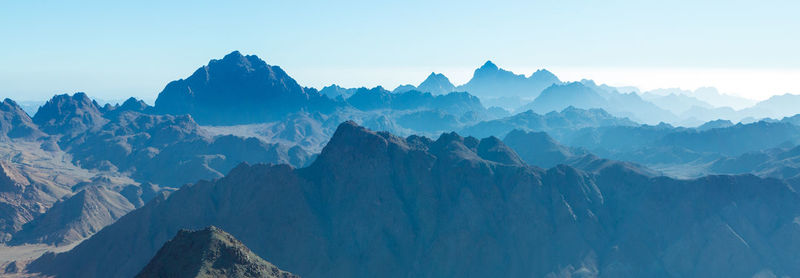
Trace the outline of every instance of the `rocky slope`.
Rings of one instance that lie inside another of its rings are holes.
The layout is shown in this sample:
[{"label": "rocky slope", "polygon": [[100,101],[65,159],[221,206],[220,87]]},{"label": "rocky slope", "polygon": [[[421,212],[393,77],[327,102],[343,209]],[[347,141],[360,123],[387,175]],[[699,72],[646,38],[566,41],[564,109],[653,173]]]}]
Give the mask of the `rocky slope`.
[{"label": "rocky slope", "polygon": [[31,264],[28,270],[66,277],[131,277],[141,270],[169,238],[181,229],[217,225],[239,238],[256,253],[305,277],[542,277],[546,276],[621,277],[720,277],[764,275],[800,275],[798,216],[800,212],[800,196],[782,181],[751,176],[712,176],[688,181],[645,175],[620,163],[589,174],[564,165],[546,170],[526,166],[514,152],[495,138],[477,139],[447,133],[435,141],[422,137],[400,138],[387,133],[372,132],[350,122],[342,124],[316,161],[308,168],[296,169],[287,166],[241,165],[219,181],[197,183],[155,200],[120,219],[67,253],[46,255]]},{"label": "rocky slope", "polygon": [[20,232],[15,234],[10,244],[29,243],[43,243],[56,246],[66,244],[86,238],[118,219],[136,207],[119,193],[105,187],[95,186],[90,186],[67,199],[57,203],[41,216],[26,224]]},{"label": "rocky slope", "polygon": [[164,244],[149,263],[134,277],[141,278],[151,278],[166,277],[181,278],[200,277],[218,277],[241,278],[251,277],[270,278],[295,278],[300,277],[279,269],[252,252],[243,244],[231,235],[213,226],[204,229],[195,231],[183,230],[179,231],[176,236]]}]

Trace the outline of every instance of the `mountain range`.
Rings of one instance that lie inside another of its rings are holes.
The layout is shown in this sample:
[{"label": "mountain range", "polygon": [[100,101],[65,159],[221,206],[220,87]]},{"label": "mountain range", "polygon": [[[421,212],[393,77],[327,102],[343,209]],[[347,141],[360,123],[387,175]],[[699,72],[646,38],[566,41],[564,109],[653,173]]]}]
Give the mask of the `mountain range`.
[{"label": "mountain range", "polygon": [[[591,79],[565,83],[544,69],[526,78],[486,62],[465,85],[455,86],[444,74],[432,73],[418,86],[406,85],[394,89],[325,87],[320,90],[302,86],[279,67],[235,51],[166,86],[153,106],[133,97],[116,104],[93,100],[86,93],[62,94],[38,104],[35,114],[9,98],[0,103],[0,264],[11,275],[53,275],[59,277],[204,276],[290,276],[262,258],[305,277],[402,277],[413,276],[438,277],[548,277],[797,276],[796,261],[798,166],[800,114],[792,114],[795,95],[777,96],[745,108],[724,107],[715,98],[742,102],[711,89],[647,91],[594,83]],[[68,250],[28,261],[47,250]]]},{"label": "mountain range", "polygon": [[790,186],[776,179],[763,179],[752,176],[711,176],[690,181],[651,176],[617,163],[591,174],[564,165],[546,170],[529,167],[497,138],[477,139],[447,133],[435,141],[415,136],[406,138],[370,131],[350,122],[343,123],[315,162],[307,168],[296,169],[286,166],[240,165],[222,179],[184,187],[167,197],[160,197],[124,217],[66,253],[46,255],[30,264],[29,269],[63,277],[127,277],[135,275],[170,237],[185,227],[218,226],[240,239],[256,253],[305,277],[341,276],[354,277],[451,277],[594,276],[627,277],[800,275],[795,237],[800,236],[795,219],[800,211],[800,199]]}]

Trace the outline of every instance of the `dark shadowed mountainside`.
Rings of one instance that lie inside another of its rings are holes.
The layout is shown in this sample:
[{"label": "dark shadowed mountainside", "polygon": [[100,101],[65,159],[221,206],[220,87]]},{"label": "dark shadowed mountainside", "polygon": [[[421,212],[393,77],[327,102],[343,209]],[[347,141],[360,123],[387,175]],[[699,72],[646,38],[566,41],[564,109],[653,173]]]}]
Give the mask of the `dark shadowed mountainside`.
[{"label": "dark shadowed mountainside", "polygon": [[480,140],[451,133],[434,140],[413,136],[404,139],[387,133],[375,133],[349,122],[341,124],[316,161],[308,168],[296,169],[283,165],[241,165],[217,181],[203,181],[158,198],[102,230],[67,253],[48,254],[31,263],[28,270],[68,277],[129,277],[137,274],[169,239],[181,229],[217,226],[231,233],[262,257],[305,277],[537,277],[553,276],[648,277],[722,277],[764,275],[800,275],[798,250],[800,198],[790,186],[778,180],[750,176],[712,176],[686,181],[640,174],[639,170],[618,163],[589,174],[565,165],[545,170],[525,165],[515,153],[495,137]]}]

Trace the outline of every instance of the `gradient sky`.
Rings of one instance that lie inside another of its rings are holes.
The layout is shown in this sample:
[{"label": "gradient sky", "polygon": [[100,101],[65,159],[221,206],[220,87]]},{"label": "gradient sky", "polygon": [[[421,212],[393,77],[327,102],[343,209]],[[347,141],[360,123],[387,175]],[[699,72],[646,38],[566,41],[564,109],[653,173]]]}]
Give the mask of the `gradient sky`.
[{"label": "gradient sky", "polygon": [[47,99],[56,93],[83,91],[99,99],[119,99],[131,96],[152,100],[170,80],[186,77],[199,67],[234,50],[257,55],[273,65],[279,65],[303,85],[319,87],[333,83],[349,86],[383,85],[390,89],[402,83],[419,83],[431,71],[442,72],[457,84],[467,82],[473,70],[489,59],[502,67],[528,75],[538,68],[547,68],[568,81],[589,78],[613,85],[632,85],[644,88],[717,86],[724,92],[762,99],[774,94],[800,93],[800,5],[798,1],[393,1],[382,4],[371,1],[118,1],[0,1],[0,96],[23,100]]}]

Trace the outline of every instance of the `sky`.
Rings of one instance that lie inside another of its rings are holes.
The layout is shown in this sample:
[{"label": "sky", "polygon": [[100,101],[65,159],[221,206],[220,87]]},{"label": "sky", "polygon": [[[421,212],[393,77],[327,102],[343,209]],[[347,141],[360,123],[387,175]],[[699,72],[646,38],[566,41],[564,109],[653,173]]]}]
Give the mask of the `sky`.
[{"label": "sky", "polygon": [[723,92],[760,100],[776,94],[800,93],[800,15],[800,1],[478,1],[82,1],[20,1],[0,0],[0,96],[20,100],[45,100],[55,94],[82,91],[97,99],[122,99],[132,96],[152,101],[169,81],[187,77],[197,68],[232,51],[258,55],[268,63],[281,66],[303,86],[320,87],[334,83],[348,87],[383,85],[390,89],[401,84],[418,84],[431,72],[442,72],[458,85],[467,81],[474,70],[489,59],[501,67],[526,75],[545,67],[566,81],[588,78],[614,86],[637,86],[646,90],[665,87],[694,88],[713,85]]}]

